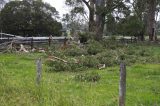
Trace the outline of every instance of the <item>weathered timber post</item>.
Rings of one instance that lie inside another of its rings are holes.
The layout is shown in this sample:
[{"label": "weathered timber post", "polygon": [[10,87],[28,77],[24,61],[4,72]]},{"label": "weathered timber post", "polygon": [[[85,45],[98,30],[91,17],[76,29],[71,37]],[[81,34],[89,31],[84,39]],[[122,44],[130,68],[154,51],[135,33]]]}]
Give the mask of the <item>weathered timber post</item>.
[{"label": "weathered timber post", "polygon": [[8,37],[8,43],[10,40],[8,35]]},{"label": "weathered timber post", "polygon": [[52,36],[49,36],[48,43],[50,48],[51,44]]},{"label": "weathered timber post", "polygon": [[33,36],[31,39],[31,50],[32,50],[34,45],[33,42]]},{"label": "weathered timber post", "polygon": [[126,67],[125,63],[121,62],[120,65],[120,80],[119,84],[120,82],[119,87],[119,106],[125,106],[125,102],[126,90]]},{"label": "weathered timber post", "polygon": [[40,83],[42,72],[42,63],[40,58],[38,59],[37,59],[36,63],[37,67],[37,71],[36,69],[37,72],[36,79],[36,84],[39,85]]}]

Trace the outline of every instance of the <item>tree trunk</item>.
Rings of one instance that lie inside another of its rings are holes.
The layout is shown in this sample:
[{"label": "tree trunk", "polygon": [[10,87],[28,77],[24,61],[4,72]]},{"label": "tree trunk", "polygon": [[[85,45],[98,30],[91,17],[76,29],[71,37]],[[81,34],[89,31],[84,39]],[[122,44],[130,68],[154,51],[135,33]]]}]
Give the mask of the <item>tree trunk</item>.
[{"label": "tree trunk", "polygon": [[156,0],[149,0],[148,3],[149,3],[148,6],[149,6],[148,13],[148,26],[147,31],[149,36],[149,40],[152,41],[154,40],[155,32],[155,16],[156,4]]},{"label": "tree trunk", "polygon": [[[90,32],[94,32],[94,36],[95,34],[94,38],[97,40],[103,39],[102,38],[103,32],[105,21],[105,16],[103,11],[102,10],[104,9],[105,5],[105,0],[90,0],[88,3],[86,0],[82,0],[88,8],[89,10],[89,30]],[[96,21],[95,18],[95,14],[96,16]]]},{"label": "tree trunk", "polygon": [[103,35],[104,26],[105,22],[105,16],[103,12],[101,11],[103,7],[104,10],[105,3],[104,0],[96,0],[96,30],[95,28],[96,34],[96,38],[95,36],[96,40],[101,40]]},{"label": "tree trunk", "polygon": [[144,36],[144,32],[142,30],[138,35],[138,40],[140,41],[144,41],[145,40]]},{"label": "tree trunk", "polygon": [[94,19],[94,9],[90,9],[89,16],[89,31],[92,32],[94,31],[94,22],[95,24]]},{"label": "tree trunk", "polygon": [[90,0],[88,3],[86,0],[82,0],[83,3],[88,7],[89,11],[89,28],[88,28],[90,32],[93,32],[94,30],[95,23],[94,19],[95,11],[95,0]]},{"label": "tree trunk", "polygon": [[96,35],[95,34],[96,37],[95,36],[96,39],[97,40],[101,40],[103,35],[104,23],[104,17],[101,15],[97,15],[96,18],[96,30],[95,28],[96,33],[95,31]]}]

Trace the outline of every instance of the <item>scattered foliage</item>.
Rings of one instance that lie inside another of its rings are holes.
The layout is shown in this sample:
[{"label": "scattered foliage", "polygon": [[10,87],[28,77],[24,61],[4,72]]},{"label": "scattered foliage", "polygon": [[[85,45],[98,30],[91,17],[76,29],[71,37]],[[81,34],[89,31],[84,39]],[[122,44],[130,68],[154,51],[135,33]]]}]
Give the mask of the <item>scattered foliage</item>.
[{"label": "scattered foliage", "polygon": [[75,78],[76,81],[89,82],[96,82],[100,80],[101,76],[96,72],[87,72],[89,73],[80,74],[76,75]]},{"label": "scattered foliage", "polygon": [[71,47],[67,48],[64,52],[66,55],[71,56],[79,56],[86,55],[87,54],[87,50],[84,48],[82,48],[76,45],[72,45]]},{"label": "scattered foliage", "polygon": [[97,41],[93,40],[90,40],[88,43],[87,48],[87,52],[91,55],[97,55],[95,54],[99,53],[103,51],[103,47],[101,43]]}]

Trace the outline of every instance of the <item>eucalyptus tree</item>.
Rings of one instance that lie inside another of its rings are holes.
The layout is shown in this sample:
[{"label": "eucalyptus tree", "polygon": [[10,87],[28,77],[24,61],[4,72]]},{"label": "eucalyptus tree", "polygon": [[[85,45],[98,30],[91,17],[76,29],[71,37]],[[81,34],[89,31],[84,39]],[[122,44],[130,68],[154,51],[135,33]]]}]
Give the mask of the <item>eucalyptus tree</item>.
[{"label": "eucalyptus tree", "polygon": [[147,13],[148,9],[147,11],[148,6],[146,5],[148,5],[147,0],[133,0],[132,3],[133,10],[132,11],[133,15],[138,19],[134,19],[137,20],[137,23],[138,21],[141,25],[140,24],[141,28],[140,26],[138,30],[139,34],[138,32],[136,36],[140,39],[138,40],[142,40],[141,41],[145,40],[144,34],[145,36],[147,29]]},{"label": "eucalyptus tree", "polygon": [[[114,14],[113,11],[117,10],[116,9],[120,12],[121,12],[126,8],[125,1],[123,0],[66,0],[67,3],[72,4],[77,3],[86,4],[84,5],[88,8],[89,14],[89,28],[88,28],[90,32],[94,32],[95,34],[95,38],[98,40],[102,39],[102,36],[104,29],[105,24],[108,16],[110,16]],[[84,6],[81,7],[84,8]]]},{"label": "eucalyptus tree", "polygon": [[147,25],[146,32],[149,37],[149,40],[152,41],[156,40],[157,38],[155,31],[156,29],[156,20],[157,22],[156,18],[157,16],[155,15],[158,15],[159,10],[160,0],[136,0],[138,1],[137,4],[137,5],[141,5],[142,8],[139,8],[139,11],[141,11],[141,13],[145,13],[147,14],[143,17],[147,18],[146,20],[147,22],[147,24],[146,27]]},{"label": "eucalyptus tree", "polygon": [[149,36],[149,40],[152,41],[153,41],[157,40],[156,29],[156,21],[159,21],[157,19],[160,8],[160,0],[146,0],[147,6],[147,35]]},{"label": "eucalyptus tree", "polygon": [[147,31],[148,29],[149,40],[152,41],[156,39],[154,39],[155,35],[155,18],[156,6],[157,0],[148,0],[148,27]]},{"label": "eucalyptus tree", "polygon": [[140,34],[141,40],[144,40],[144,36],[145,32],[149,37],[150,42],[151,41],[156,40],[156,36],[155,32],[156,22],[155,17],[156,19],[156,13],[158,13],[159,9],[160,0],[130,0],[128,1],[132,2],[133,11],[132,9],[133,15],[134,15],[139,19],[137,20],[142,21],[143,25],[142,29],[141,30],[141,36]]},{"label": "eucalyptus tree", "polygon": [[83,30],[85,29],[85,25],[88,21],[88,17],[84,7],[84,4],[83,3],[78,1],[66,0],[65,4],[70,7],[69,9],[69,13],[63,14],[63,16],[62,20],[64,23],[65,25],[66,23],[67,28],[71,29],[72,33],[73,32],[76,30]]}]

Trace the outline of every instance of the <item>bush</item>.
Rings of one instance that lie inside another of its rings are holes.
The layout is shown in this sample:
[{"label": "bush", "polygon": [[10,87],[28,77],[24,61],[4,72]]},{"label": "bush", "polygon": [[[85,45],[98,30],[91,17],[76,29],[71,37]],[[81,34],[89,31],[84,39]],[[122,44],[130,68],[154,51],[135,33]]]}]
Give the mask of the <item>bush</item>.
[{"label": "bush", "polygon": [[86,32],[87,33],[79,33],[80,41],[82,43],[86,43],[90,37],[90,34]]},{"label": "bush", "polygon": [[105,48],[114,50],[119,47],[123,47],[125,45],[120,44],[115,40],[113,39],[115,38],[114,35],[112,39],[112,37],[107,39],[103,39],[102,42],[102,44]]},{"label": "bush", "polygon": [[67,63],[65,63],[61,61],[56,60],[58,61],[51,61],[49,60],[44,63],[49,67],[47,67],[47,71],[53,71],[57,72],[64,71],[72,71],[73,72],[78,71],[82,71],[84,68],[82,64],[80,63],[76,63],[76,60],[71,58],[66,60],[69,62]]},{"label": "bush", "polygon": [[135,48],[129,48],[126,50],[126,54],[129,55],[135,55],[136,53],[134,49]]},{"label": "bush", "polygon": [[99,60],[94,56],[81,56],[80,58],[79,56],[79,60],[80,64],[87,68],[96,68],[99,63]]},{"label": "bush", "polygon": [[71,67],[67,64],[60,61],[47,61],[46,64],[48,67],[47,66],[47,71],[53,71],[57,72],[62,71],[67,71],[71,70]]},{"label": "bush", "polygon": [[139,19],[137,16],[131,16],[127,18],[122,20],[117,24],[117,28],[118,30],[117,31],[119,34],[132,36],[136,36],[140,34],[140,31],[141,33],[144,26],[143,22],[140,20]]},{"label": "bush", "polygon": [[149,51],[147,51],[143,49],[142,48],[139,52],[139,55],[142,56],[150,56],[150,55]]},{"label": "bush", "polygon": [[107,66],[112,66],[117,63],[116,60],[116,58],[114,52],[108,51],[103,51],[105,52],[98,53],[96,56],[96,57],[99,61],[100,64],[105,64]]},{"label": "bush", "polygon": [[69,56],[77,56],[86,55],[87,54],[87,50],[83,49],[85,48],[80,48],[80,47],[76,45],[72,45],[72,47],[68,48],[64,51],[65,54]]},{"label": "bush", "polygon": [[77,57],[77,59],[69,58],[65,59],[69,62],[67,63],[65,63],[61,61],[55,60],[57,61],[51,61],[49,60],[44,63],[48,66],[47,70],[50,71],[57,71],[55,72],[64,71],[81,71],[88,68],[97,68],[97,66],[99,63],[98,59],[94,56],[79,56],[81,57]]},{"label": "bush", "polygon": [[[71,62],[69,63],[68,64],[71,70],[68,70],[73,72],[77,71],[81,71],[85,69],[85,68],[82,63],[80,63],[78,59],[72,59],[72,58],[67,61]],[[77,64],[77,62],[78,62],[78,63]]]},{"label": "bush", "polygon": [[89,72],[91,73],[80,74],[75,76],[75,80],[77,81],[88,82],[96,82],[100,80],[101,76],[96,72]]},{"label": "bush", "polygon": [[137,62],[137,56],[133,55],[126,55],[125,57],[126,61],[125,59],[127,65],[131,65]]},{"label": "bush", "polygon": [[98,53],[102,52],[104,48],[103,47],[101,44],[102,43],[98,43],[100,42],[94,40],[90,40],[88,43],[87,48],[87,52],[91,55],[96,55]]}]

